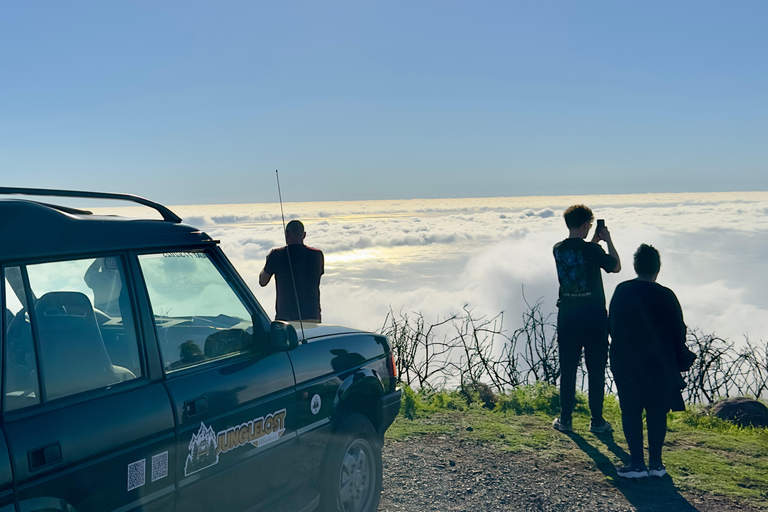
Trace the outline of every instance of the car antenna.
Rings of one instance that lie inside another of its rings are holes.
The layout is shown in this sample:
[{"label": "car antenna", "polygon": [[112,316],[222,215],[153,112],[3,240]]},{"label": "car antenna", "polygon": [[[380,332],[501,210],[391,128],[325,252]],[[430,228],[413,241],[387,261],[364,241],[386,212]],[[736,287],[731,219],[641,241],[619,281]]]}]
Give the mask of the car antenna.
[{"label": "car antenna", "polygon": [[[301,308],[298,296],[295,277],[290,254],[289,245],[286,239],[286,251],[294,294],[297,310],[298,317],[302,334],[302,343],[306,343],[306,340],[301,313]],[[286,233],[286,226],[283,208],[278,170],[276,168],[276,176],[279,200],[280,204],[283,230],[284,236]]]}]

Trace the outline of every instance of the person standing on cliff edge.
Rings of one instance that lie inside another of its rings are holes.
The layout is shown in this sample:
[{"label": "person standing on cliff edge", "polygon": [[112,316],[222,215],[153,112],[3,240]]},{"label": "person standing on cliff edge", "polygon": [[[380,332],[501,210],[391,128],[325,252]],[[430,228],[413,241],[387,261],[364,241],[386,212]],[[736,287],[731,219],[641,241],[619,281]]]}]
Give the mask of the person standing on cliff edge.
[{"label": "person standing on cliff edge", "polygon": [[[570,236],[555,245],[553,249],[559,280],[557,331],[559,350],[561,415],[553,421],[553,428],[562,431],[572,431],[572,416],[575,405],[576,376],[583,348],[588,374],[588,399],[591,416],[590,431],[597,434],[612,432],[612,427],[602,416],[605,382],[605,373],[608,355],[608,329],[601,269],[616,274],[621,268],[619,256],[613,244],[610,233],[602,220],[598,220],[598,225],[590,242],[585,241],[592,226],[593,212],[584,204],[570,206],[563,214]],[[600,240],[606,242],[608,254],[599,245]]]},{"label": "person standing on cliff edge", "polygon": [[[319,286],[324,270],[324,255],[320,250],[306,246],[304,242],[306,235],[303,223],[297,220],[291,220],[285,228],[286,247],[274,248],[267,257],[265,265],[259,276],[259,286],[266,287],[274,274],[276,283],[276,320],[313,322],[320,323],[321,319],[320,294]],[[297,300],[300,305],[300,312],[297,307]]]},{"label": "person standing on cliff edge", "polygon": [[[638,278],[620,284],[616,287],[610,305],[610,329],[612,341],[610,351],[611,367],[620,402],[623,428],[631,457],[631,464],[617,469],[617,475],[625,478],[662,477],[667,474],[661,455],[667,428],[667,410],[682,411],[685,407],[681,391],[686,384],[680,373],[689,370],[696,357],[686,346],[686,327],[678,299],[672,291],[656,282],[661,266],[660,255],[653,246],[642,244],[634,254],[634,268]],[[645,411],[648,437],[649,465],[645,465],[643,446],[643,411]]]}]

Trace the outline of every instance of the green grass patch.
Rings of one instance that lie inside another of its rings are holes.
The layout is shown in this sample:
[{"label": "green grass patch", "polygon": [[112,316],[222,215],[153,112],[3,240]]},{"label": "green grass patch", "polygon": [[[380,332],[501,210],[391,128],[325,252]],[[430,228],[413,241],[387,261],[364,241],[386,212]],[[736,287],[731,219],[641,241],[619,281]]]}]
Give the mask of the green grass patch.
[{"label": "green grass patch", "polygon": [[452,434],[456,431],[455,427],[447,422],[431,421],[423,419],[415,421],[406,419],[402,416],[398,416],[394,422],[389,428],[386,433],[386,438],[395,441],[423,435],[439,435]]},{"label": "green grass patch", "polygon": [[674,481],[680,485],[711,493],[733,497],[744,497],[754,500],[765,500],[768,496],[768,463],[765,459],[741,456],[735,456],[731,453],[724,453],[706,448],[692,448],[679,450],[669,450],[665,455],[667,468]]},{"label": "green grass patch", "polygon": [[[416,391],[406,388],[401,406],[401,413],[386,434],[387,439],[396,440],[423,435],[451,435],[465,440],[491,444],[506,452],[530,451],[547,460],[568,463],[594,465],[610,479],[611,466],[627,462],[628,451],[621,424],[621,414],[618,399],[611,395],[605,396],[604,416],[615,428],[614,435],[607,440],[589,433],[589,413],[585,394],[578,393],[573,421],[575,436],[567,436],[550,428],[552,420],[559,412],[559,392],[554,386],[538,383],[519,388],[498,396],[493,410],[471,393]],[[682,490],[693,490],[743,500],[756,507],[768,509],[768,429],[743,428],[704,414],[701,408],[692,407],[684,412],[669,413],[668,418],[668,431],[663,453],[664,461],[676,487]]]}]

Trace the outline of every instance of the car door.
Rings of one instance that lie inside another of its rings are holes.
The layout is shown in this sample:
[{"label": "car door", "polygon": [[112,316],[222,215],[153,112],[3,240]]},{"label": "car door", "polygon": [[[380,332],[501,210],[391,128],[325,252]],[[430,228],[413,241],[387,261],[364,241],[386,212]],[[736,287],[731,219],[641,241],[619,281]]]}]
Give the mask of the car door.
[{"label": "car door", "polygon": [[271,353],[262,343],[266,338],[254,335],[253,315],[263,314],[253,309],[245,298],[246,292],[212,251],[190,250],[138,255],[151,307],[168,390],[173,403],[177,424],[177,458],[175,462],[179,485],[177,510],[243,510],[287,491],[296,448],[294,375],[286,352]]},{"label": "car door", "polygon": [[[142,336],[136,325],[135,292],[120,255],[104,255],[104,257],[8,266],[4,270],[4,304],[8,320],[3,339],[4,374],[3,401],[4,429],[16,482],[16,497],[20,511],[57,510],[97,511],[110,510],[174,510],[174,468],[167,463],[175,456],[173,411],[160,374],[151,378],[147,371],[146,353],[141,346]],[[103,306],[84,277],[91,268],[104,265],[106,259],[113,284],[109,315],[94,305]]]}]

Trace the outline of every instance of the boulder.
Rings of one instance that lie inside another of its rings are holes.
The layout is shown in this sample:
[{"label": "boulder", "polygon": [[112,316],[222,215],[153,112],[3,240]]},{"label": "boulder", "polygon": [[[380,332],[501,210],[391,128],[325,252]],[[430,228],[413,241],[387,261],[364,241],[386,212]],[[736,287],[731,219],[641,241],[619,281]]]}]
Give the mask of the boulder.
[{"label": "boulder", "polygon": [[719,418],[743,426],[764,427],[768,427],[768,407],[763,403],[757,400],[745,397],[736,397],[721,400],[708,407],[708,411]]}]

